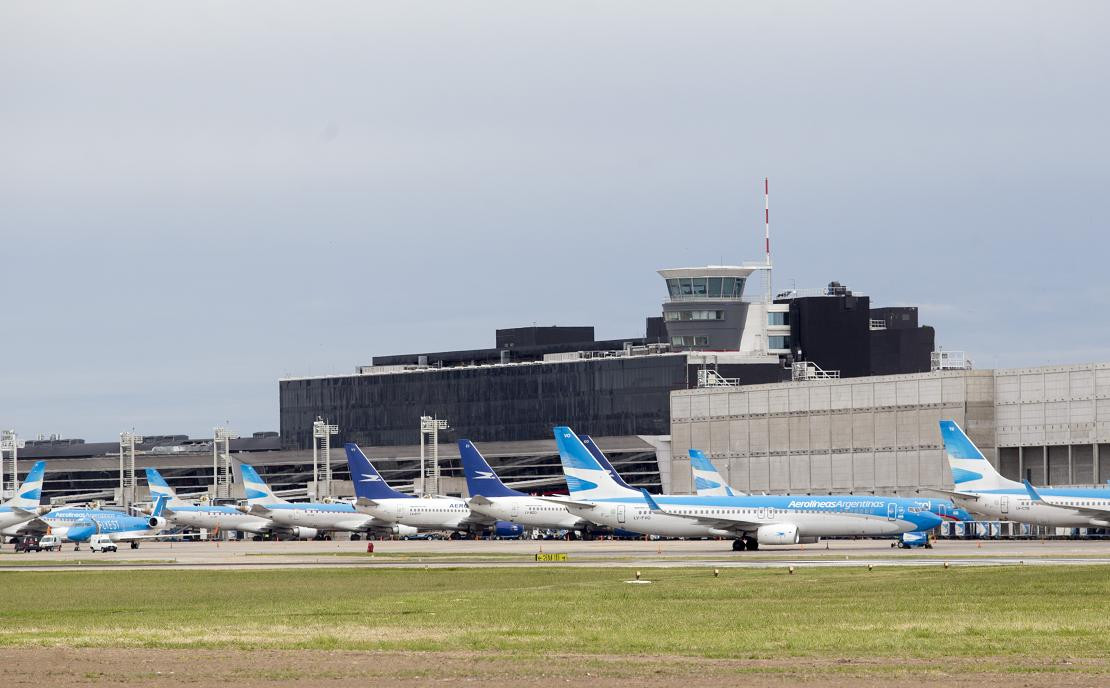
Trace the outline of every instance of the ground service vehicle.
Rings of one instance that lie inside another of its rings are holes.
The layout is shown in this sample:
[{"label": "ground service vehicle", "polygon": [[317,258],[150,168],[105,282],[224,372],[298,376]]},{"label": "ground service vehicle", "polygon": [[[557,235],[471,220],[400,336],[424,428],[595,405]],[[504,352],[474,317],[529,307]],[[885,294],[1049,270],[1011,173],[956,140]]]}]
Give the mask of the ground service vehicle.
[{"label": "ground service vehicle", "polygon": [[89,540],[89,547],[92,552],[105,552],[109,551],[114,552],[118,551],[116,543],[106,534],[95,534]]}]

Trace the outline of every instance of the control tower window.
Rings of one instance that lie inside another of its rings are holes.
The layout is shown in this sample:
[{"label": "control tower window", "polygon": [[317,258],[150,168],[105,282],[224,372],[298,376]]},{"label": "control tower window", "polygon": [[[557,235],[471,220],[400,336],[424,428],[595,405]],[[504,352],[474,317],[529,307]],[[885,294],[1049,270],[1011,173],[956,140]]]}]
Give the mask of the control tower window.
[{"label": "control tower window", "polygon": [[708,277],[708,296],[712,298],[718,298],[722,296],[722,277]]},{"label": "control tower window", "polygon": [[670,322],[677,321],[702,320],[724,320],[724,311],[718,310],[682,310],[680,311],[668,311],[664,314],[665,320]]},{"label": "control tower window", "polygon": [[704,277],[692,278],[692,294],[696,297],[705,297],[707,294],[707,278]]},{"label": "control tower window", "polygon": [[680,289],[681,295],[685,296],[689,296],[693,294],[692,282],[691,278],[680,278]]},{"label": "control tower window", "polygon": [[666,280],[667,282],[669,293],[672,298],[676,298],[680,296],[681,292],[679,283],[679,279],[675,278],[671,278]]}]

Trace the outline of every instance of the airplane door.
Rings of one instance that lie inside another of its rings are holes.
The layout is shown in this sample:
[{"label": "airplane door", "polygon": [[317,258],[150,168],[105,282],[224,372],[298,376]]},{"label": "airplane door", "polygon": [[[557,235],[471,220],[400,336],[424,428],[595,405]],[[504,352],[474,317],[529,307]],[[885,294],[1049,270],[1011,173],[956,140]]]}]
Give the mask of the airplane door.
[{"label": "airplane door", "polygon": [[1000,510],[1002,515],[1008,515],[1009,497],[1004,495],[1000,497]]},{"label": "airplane door", "polygon": [[519,500],[514,500],[511,507],[510,516],[510,520],[515,520],[519,517],[520,509],[520,505]]},{"label": "airplane door", "polygon": [[625,505],[617,505],[617,521],[622,524],[626,522],[626,509]]},{"label": "airplane door", "polygon": [[896,503],[888,503],[887,510],[887,516],[888,520],[892,521],[896,520]]}]

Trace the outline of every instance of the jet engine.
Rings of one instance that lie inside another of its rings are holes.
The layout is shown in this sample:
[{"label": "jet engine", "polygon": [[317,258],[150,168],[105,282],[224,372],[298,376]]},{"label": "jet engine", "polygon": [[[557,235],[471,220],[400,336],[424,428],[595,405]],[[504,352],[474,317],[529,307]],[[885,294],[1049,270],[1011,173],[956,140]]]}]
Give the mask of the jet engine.
[{"label": "jet engine", "polygon": [[312,539],[316,537],[318,533],[318,529],[299,526],[290,527],[289,531],[292,538],[297,539]]},{"label": "jet engine", "polygon": [[152,529],[160,529],[165,527],[167,522],[165,518],[152,516],[148,520],[148,527]]},{"label": "jet engine", "polygon": [[769,524],[761,526],[757,529],[756,536],[757,540],[760,545],[784,545],[799,544],[800,538],[797,526],[793,524]]},{"label": "jet engine", "polygon": [[523,533],[523,526],[512,522],[504,521],[497,521],[494,526],[492,534],[496,537],[501,538],[519,538]]},{"label": "jet engine", "polygon": [[415,536],[419,531],[416,527],[399,524],[392,525],[389,530],[390,534],[405,537]]}]

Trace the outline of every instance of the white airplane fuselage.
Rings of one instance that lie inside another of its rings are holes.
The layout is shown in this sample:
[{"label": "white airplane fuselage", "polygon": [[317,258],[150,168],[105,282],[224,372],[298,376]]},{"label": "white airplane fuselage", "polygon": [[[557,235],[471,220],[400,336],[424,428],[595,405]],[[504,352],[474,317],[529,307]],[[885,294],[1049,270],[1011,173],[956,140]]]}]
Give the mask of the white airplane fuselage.
[{"label": "white airplane fuselage", "polygon": [[231,506],[198,506],[180,506],[168,507],[168,520],[177,525],[214,530],[231,530],[256,534],[264,534],[272,530],[274,524],[271,520],[243,512]]},{"label": "white airplane fuselage", "polygon": [[1110,510],[1110,494],[1105,490],[1088,490],[1078,489],[1054,491],[1049,489],[1038,489],[1042,501],[1035,500],[1022,488],[1002,491],[976,492],[974,497],[952,496],[953,501],[967,509],[992,519],[1019,522],[1051,527],[1110,527],[1110,512],[1105,516],[1092,516],[1081,513],[1077,508],[1087,507]]},{"label": "white airplane fuselage", "polygon": [[[696,504],[668,503],[664,508],[674,514],[693,515],[711,519],[715,516],[738,519],[760,525],[789,523],[797,526],[799,534],[804,537],[843,536],[879,536],[894,535],[915,530],[913,524],[896,517],[867,513],[835,513],[768,507],[745,508]],[[599,501],[592,508],[567,505],[570,512],[600,525],[642,533],[673,537],[736,537],[736,530],[702,525],[682,516],[652,512],[645,503],[638,503],[630,499],[622,503]]]},{"label": "white airplane fuselage", "polygon": [[274,523],[289,527],[304,527],[327,531],[365,532],[374,529],[376,519],[356,510],[353,505],[345,503],[320,504],[312,503],[287,503],[285,504],[268,504],[264,505],[269,511],[269,517]]},{"label": "white airplane fuselage", "polygon": [[472,510],[493,519],[511,522],[530,527],[552,529],[580,529],[589,524],[588,520],[569,512],[566,507],[546,500],[526,496],[485,497],[486,503],[478,503],[472,500],[469,505]]},{"label": "white airplane fuselage", "polygon": [[401,524],[421,529],[458,530],[467,530],[465,523],[475,521],[470,508],[463,499],[438,497],[424,497],[422,498],[388,498],[372,500],[373,504],[359,504],[358,509],[366,514],[385,522]]}]

